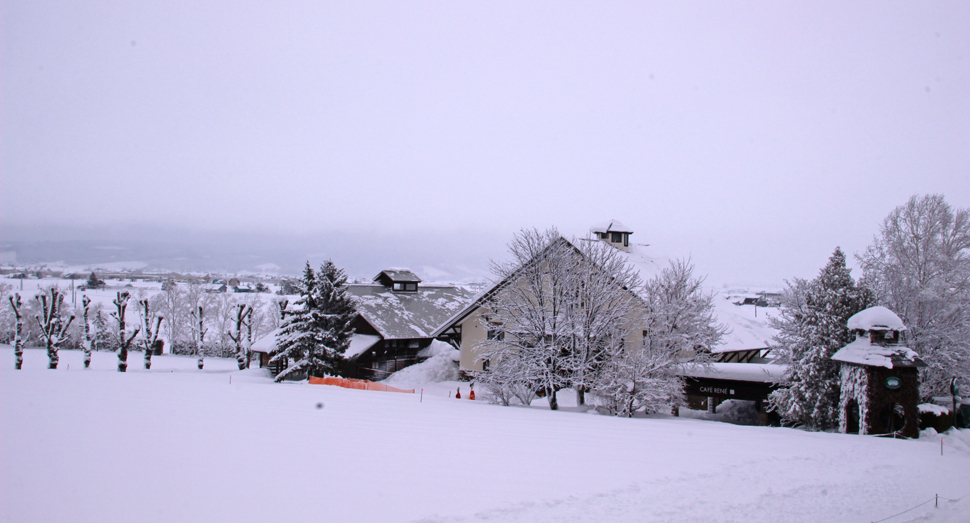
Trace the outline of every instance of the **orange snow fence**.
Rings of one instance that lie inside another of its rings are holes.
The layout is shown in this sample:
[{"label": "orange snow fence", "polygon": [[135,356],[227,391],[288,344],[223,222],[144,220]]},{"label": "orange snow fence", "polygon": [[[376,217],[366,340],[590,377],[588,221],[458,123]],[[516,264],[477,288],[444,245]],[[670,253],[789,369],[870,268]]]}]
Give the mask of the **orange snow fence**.
[{"label": "orange snow fence", "polygon": [[353,389],[381,391],[405,393],[414,393],[415,389],[406,390],[388,386],[387,385],[366,380],[356,379],[348,379],[333,377],[327,377],[321,378],[313,377],[309,377],[309,384],[319,384],[336,386]]}]

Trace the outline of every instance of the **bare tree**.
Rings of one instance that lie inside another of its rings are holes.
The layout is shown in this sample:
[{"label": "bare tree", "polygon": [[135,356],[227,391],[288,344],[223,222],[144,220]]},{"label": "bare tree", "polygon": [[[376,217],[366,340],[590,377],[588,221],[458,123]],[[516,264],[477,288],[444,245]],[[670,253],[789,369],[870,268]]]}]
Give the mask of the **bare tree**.
[{"label": "bare tree", "polygon": [[130,296],[127,291],[117,292],[117,298],[112,302],[116,305],[117,312],[110,313],[114,317],[118,324],[119,341],[118,356],[118,372],[126,372],[128,351],[132,342],[139,332],[139,328],[136,327],[129,337],[126,332],[125,313]]},{"label": "bare tree", "polygon": [[216,334],[216,339],[211,341],[218,345],[218,351],[220,356],[227,356],[235,353],[235,347],[231,339],[228,335],[232,327],[235,316],[236,307],[239,301],[236,294],[226,292],[216,294],[211,304],[207,309],[208,313],[208,319]]},{"label": "bare tree", "polygon": [[58,311],[64,304],[64,296],[57,287],[50,287],[50,298],[45,294],[39,294],[37,298],[41,305],[41,314],[35,317],[40,328],[40,335],[47,347],[47,356],[51,362],[47,368],[52,369],[57,369],[58,356],[57,351],[67,338],[64,337],[64,333],[74,320],[73,313],[68,319],[66,324],[62,321]]},{"label": "bare tree", "polygon": [[84,329],[82,343],[84,354],[84,368],[89,368],[90,366],[92,355],[92,338],[91,334],[89,313],[91,301],[85,294],[82,298],[83,315]]},{"label": "bare tree", "polygon": [[683,380],[677,375],[680,368],[709,363],[711,350],[727,330],[726,326],[717,323],[714,314],[713,295],[702,289],[703,279],[694,277],[692,264],[688,261],[674,261],[656,277],[646,282],[641,293],[645,307],[641,319],[643,342],[630,346],[620,346],[616,353],[608,355],[605,369],[598,374],[594,392],[600,403],[616,415],[629,416],[641,409],[654,411],[683,404]]},{"label": "bare tree", "polygon": [[[253,310],[251,306],[244,304],[239,304],[237,308],[235,323],[235,335],[231,332],[227,331],[227,335],[234,343],[236,347],[236,357],[239,370],[243,370],[249,367],[250,361],[250,352],[249,348],[252,342],[251,317]],[[246,336],[243,335],[243,326],[246,330]]]},{"label": "bare tree", "polygon": [[879,233],[865,252],[857,257],[864,271],[863,283],[875,292],[877,302],[896,312],[907,326],[907,342],[929,366],[921,371],[920,395],[924,399],[948,393],[950,380],[954,375],[966,385],[970,385],[970,209],[952,209],[942,195],[914,196],[904,205],[895,208],[885,219]]},{"label": "bare tree", "polygon": [[502,336],[492,336],[480,345],[479,359],[496,363],[504,358],[513,357],[522,364],[522,371],[530,373],[522,378],[544,391],[552,410],[558,410],[557,391],[569,385],[570,348],[575,347],[568,312],[576,299],[571,274],[579,266],[575,247],[561,237],[554,228],[543,232],[533,229],[520,231],[508,246],[512,258],[506,263],[493,263],[492,269],[499,283],[485,302],[486,313],[482,318],[487,329],[501,329]]},{"label": "bare tree", "polygon": [[642,284],[638,273],[624,258],[619,250],[603,242],[588,237],[580,241],[573,241],[580,255],[579,261],[570,272],[569,286],[575,298],[567,309],[567,317],[570,324],[571,343],[568,365],[571,385],[576,389],[578,405],[585,405],[585,393],[591,390],[595,383],[597,374],[609,357],[620,349],[631,332],[641,328],[643,304],[636,292]]},{"label": "bare tree", "polygon": [[166,281],[162,287],[162,291],[152,297],[152,308],[165,318],[164,330],[170,346],[170,352],[174,352],[175,346],[187,340],[188,332],[191,328],[189,317],[192,311],[192,307],[187,301],[188,289],[172,281]]},{"label": "bare tree", "polygon": [[192,320],[191,326],[192,326],[193,337],[198,360],[197,361],[198,369],[203,371],[204,363],[204,337],[207,331],[204,326],[204,310],[202,306],[198,306],[197,310],[192,312],[191,316]]},{"label": "bare tree", "polygon": [[[160,327],[163,317],[154,313],[150,307],[149,299],[142,299],[138,301],[140,314],[142,323],[142,336],[141,340],[144,351],[144,364],[147,371],[151,366],[151,359],[160,331]],[[154,321],[154,327],[151,325]]]},{"label": "bare tree", "polygon": [[21,311],[23,306],[19,292],[8,297],[16,319],[14,339],[15,359],[15,369],[19,370],[22,369],[23,357],[23,318]]}]

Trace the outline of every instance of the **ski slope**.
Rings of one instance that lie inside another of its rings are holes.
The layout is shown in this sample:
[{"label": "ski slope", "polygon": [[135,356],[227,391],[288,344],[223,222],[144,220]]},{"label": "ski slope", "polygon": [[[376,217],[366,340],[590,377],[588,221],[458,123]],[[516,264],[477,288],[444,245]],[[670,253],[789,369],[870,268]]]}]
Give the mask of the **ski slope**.
[{"label": "ski slope", "polygon": [[907,441],[730,424],[665,416],[622,419],[588,413],[501,406],[447,397],[454,383],[428,384],[423,395],[361,391],[296,383],[274,384],[260,369],[237,371],[234,360],[207,359],[205,371],[197,371],[192,357],[155,356],[151,372],[140,369],[137,352],[126,374],[115,372],[115,354],[95,352],[92,369],[83,370],[81,352],[61,350],[61,368],[47,371],[44,350],[28,349],[23,371],[13,370],[13,349],[0,346],[0,521],[149,522],[545,522],[675,522],[876,521],[941,496],[938,509],[932,501],[889,521],[966,522],[970,507],[970,430],[944,434],[943,457],[939,436],[925,433],[921,440]]}]

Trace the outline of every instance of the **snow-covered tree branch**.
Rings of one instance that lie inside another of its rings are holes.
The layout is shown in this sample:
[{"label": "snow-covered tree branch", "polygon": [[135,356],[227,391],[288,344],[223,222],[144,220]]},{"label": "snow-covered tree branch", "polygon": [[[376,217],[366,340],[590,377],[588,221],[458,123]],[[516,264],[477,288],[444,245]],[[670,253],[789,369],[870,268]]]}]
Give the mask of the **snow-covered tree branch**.
[{"label": "snow-covered tree branch", "polygon": [[873,242],[858,259],[863,268],[865,284],[875,291],[877,302],[898,314],[907,327],[907,342],[929,366],[921,370],[920,394],[924,400],[947,393],[949,381],[954,375],[965,387],[970,386],[970,209],[952,209],[942,195],[913,195],[907,203],[894,209],[886,218]]}]

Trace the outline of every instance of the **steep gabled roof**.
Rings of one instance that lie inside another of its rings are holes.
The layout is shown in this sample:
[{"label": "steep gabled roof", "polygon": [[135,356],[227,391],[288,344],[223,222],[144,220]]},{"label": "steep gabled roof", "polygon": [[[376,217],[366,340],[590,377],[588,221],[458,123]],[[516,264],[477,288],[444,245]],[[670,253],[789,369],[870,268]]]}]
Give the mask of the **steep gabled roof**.
[{"label": "steep gabled roof", "polygon": [[[739,306],[730,302],[730,296],[715,295],[715,308],[714,313],[717,321],[728,326],[730,330],[711,351],[715,353],[751,349],[760,349],[767,348],[777,331],[769,325],[768,319],[772,314],[764,308],[756,312],[755,306]],[[559,242],[565,242],[578,252],[582,251],[572,242],[561,237],[528,264],[517,270],[510,276],[488,287],[477,295],[463,308],[448,318],[431,333],[432,338],[440,336],[451,327],[463,321],[510,281],[515,279],[530,263],[537,263],[547,251]],[[618,249],[617,253],[644,281],[655,277],[666,267],[669,259],[661,255],[653,255],[645,245],[632,244],[628,253]],[[572,240],[577,243],[584,241],[599,241],[587,239]]]},{"label": "steep gabled roof", "polygon": [[505,278],[488,286],[472,298],[466,306],[456,312],[433,330],[431,336],[436,338],[440,336],[448,329],[454,325],[462,321],[480,307],[493,296],[510,282],[515,280],[526,269],[541,261],[551,250],[564,243],[575,249],[577,247],[561,236],[543,249],[537,256],[517,269],[511,274]]}]

